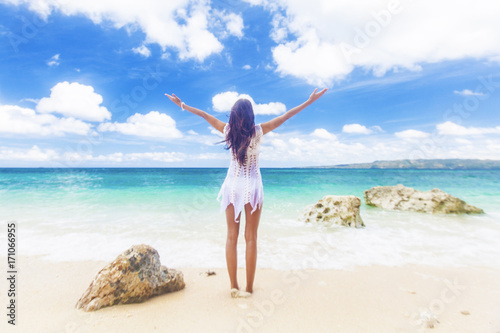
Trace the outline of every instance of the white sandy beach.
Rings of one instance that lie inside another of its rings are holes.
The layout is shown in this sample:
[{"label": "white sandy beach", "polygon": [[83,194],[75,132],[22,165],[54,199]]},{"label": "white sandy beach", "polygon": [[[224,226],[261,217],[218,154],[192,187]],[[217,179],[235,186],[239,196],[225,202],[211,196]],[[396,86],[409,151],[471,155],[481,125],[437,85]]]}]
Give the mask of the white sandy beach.
[{"label": "white sandy beach", "polygon": [[[73,307],[100,269],[108,263],[98,261],[54,262],[31,256],[19,256],[18,264],[17,326],[8,325],[5,314],[1,324],[2,332],[182,332],[417,332],[425,331],[440,332],[500,332],[500,271],[490,268],[475,267],[465,268],[440,268],[420,265],[397,267],[372,266],[356,268],[352,270],[317,270],[283,271],[268,269],[257,269],[254,295],[248,299],[234,299],[230,298],[228,277],[225,269],[215,269],[217,275],[208,277],[201,274],[208,268],[179,268],[184,274],[186,288],[179,292],[155,297],[143,303],[115,306],[88,313]],[[439,321],[435,328],[423,328],[418,324],[420,314],[431,310]],[[1,279],[2,304],[7,304],[7,280]],[[239,270],[240,285],[244,285],[244,270]],[[1,261],[5,272],[6,258],[2,256]]]}]

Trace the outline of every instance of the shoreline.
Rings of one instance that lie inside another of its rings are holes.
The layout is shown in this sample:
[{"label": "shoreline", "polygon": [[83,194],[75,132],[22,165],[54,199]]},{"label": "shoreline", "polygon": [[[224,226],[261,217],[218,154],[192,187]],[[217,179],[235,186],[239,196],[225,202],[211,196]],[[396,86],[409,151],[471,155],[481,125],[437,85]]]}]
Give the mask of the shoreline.
[{"label": "shoreline", "polygon": [[[390,266],[358,266],[350,270],[279,270],[264,268],[257,269],[253,296],[248,299],[234,299],[230,297],[229,280],[226,269],[216,268],[214,276],[204,276],[205,268],[192,268],[172,267],[183,272],[187,288],[178,292],[154,297],[142,303],[112,306],[93,312],[85,312],[74,308],[77,301],[90,284],[98,271],[108,263],[103,261],[78,261],[56,262],[46,260],[39,256],[17,256],[17,326],[8,325],[6,315],[0,326],[10,330],[49,332],[122,332],[149,331],[262,332],[284,331],[289,332],[316,331],[321,332],[418,332],[427,331],[418,323],[421,313],[432,311],[439,321],[432,332],[496,332],[500,330],[500,270],[488,267],[437,267],[421,265]],[[7,304],[7,279],[1,279],[2,304]],[[244,269],[238,268],[239,286],[244,287]],[[6,257],[1,256],[2,266],[6,273]]]}]

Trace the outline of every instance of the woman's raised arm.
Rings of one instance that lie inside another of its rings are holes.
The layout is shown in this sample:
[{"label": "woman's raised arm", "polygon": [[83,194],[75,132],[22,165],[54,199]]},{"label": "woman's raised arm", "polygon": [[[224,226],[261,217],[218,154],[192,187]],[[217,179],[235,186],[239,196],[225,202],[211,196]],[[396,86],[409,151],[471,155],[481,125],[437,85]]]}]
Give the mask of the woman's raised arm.
[{"label": "woman's raised arm", "polygon": [[227,124],[218,119],[204,111],[187,105],[184,103],[174,94],[171,95],[165,94],[173,103],[182,108],[190,112],[203,118],[212,126],[217,130],[223,133],[224,126]]},{"label": "woman's raised arm", "polygon": [[285,121],[289,119],[301,111],[321,97],[327,90],[326,88],[317,93],[317,89],[315,89],[306,102],[302,103],[302,104],[291,109],[285,113],[265,123],[262,123],[261,126],[264,134],[265,134],[273,130],[282,125]]}]

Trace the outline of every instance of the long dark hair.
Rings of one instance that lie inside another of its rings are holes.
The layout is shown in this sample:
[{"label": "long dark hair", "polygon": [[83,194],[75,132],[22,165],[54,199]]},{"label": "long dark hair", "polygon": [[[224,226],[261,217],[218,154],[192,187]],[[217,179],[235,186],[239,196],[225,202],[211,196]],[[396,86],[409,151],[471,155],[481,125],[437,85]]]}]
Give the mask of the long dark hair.
[{"label": "long dark hair", "polygon": [[239,99],[232,107],[228,124],[229,130],[227,136],[223,142],[226,142],[226,149],[231,149],[232,154],[236,157],[237,161],[241,164],[245,163],[247,149],[255,132],[254,114],[251,102],[247,99]]}]

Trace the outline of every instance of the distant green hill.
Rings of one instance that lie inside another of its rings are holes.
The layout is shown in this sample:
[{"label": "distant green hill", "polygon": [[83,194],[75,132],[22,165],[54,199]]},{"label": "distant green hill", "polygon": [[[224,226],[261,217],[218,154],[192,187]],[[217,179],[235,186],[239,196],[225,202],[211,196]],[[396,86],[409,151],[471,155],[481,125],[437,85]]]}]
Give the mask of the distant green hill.
[{"label": "distant green hill", "polygon": [[323,168],[354,169],[441,169],[456,170],[477,169],[496,170],[500,170],[500,160],[490,160],[468,159],[421,159],[417,160],[405,160],[383,161],[377,161],[370,163],[345,164],[330,166],[326,166]]}]

